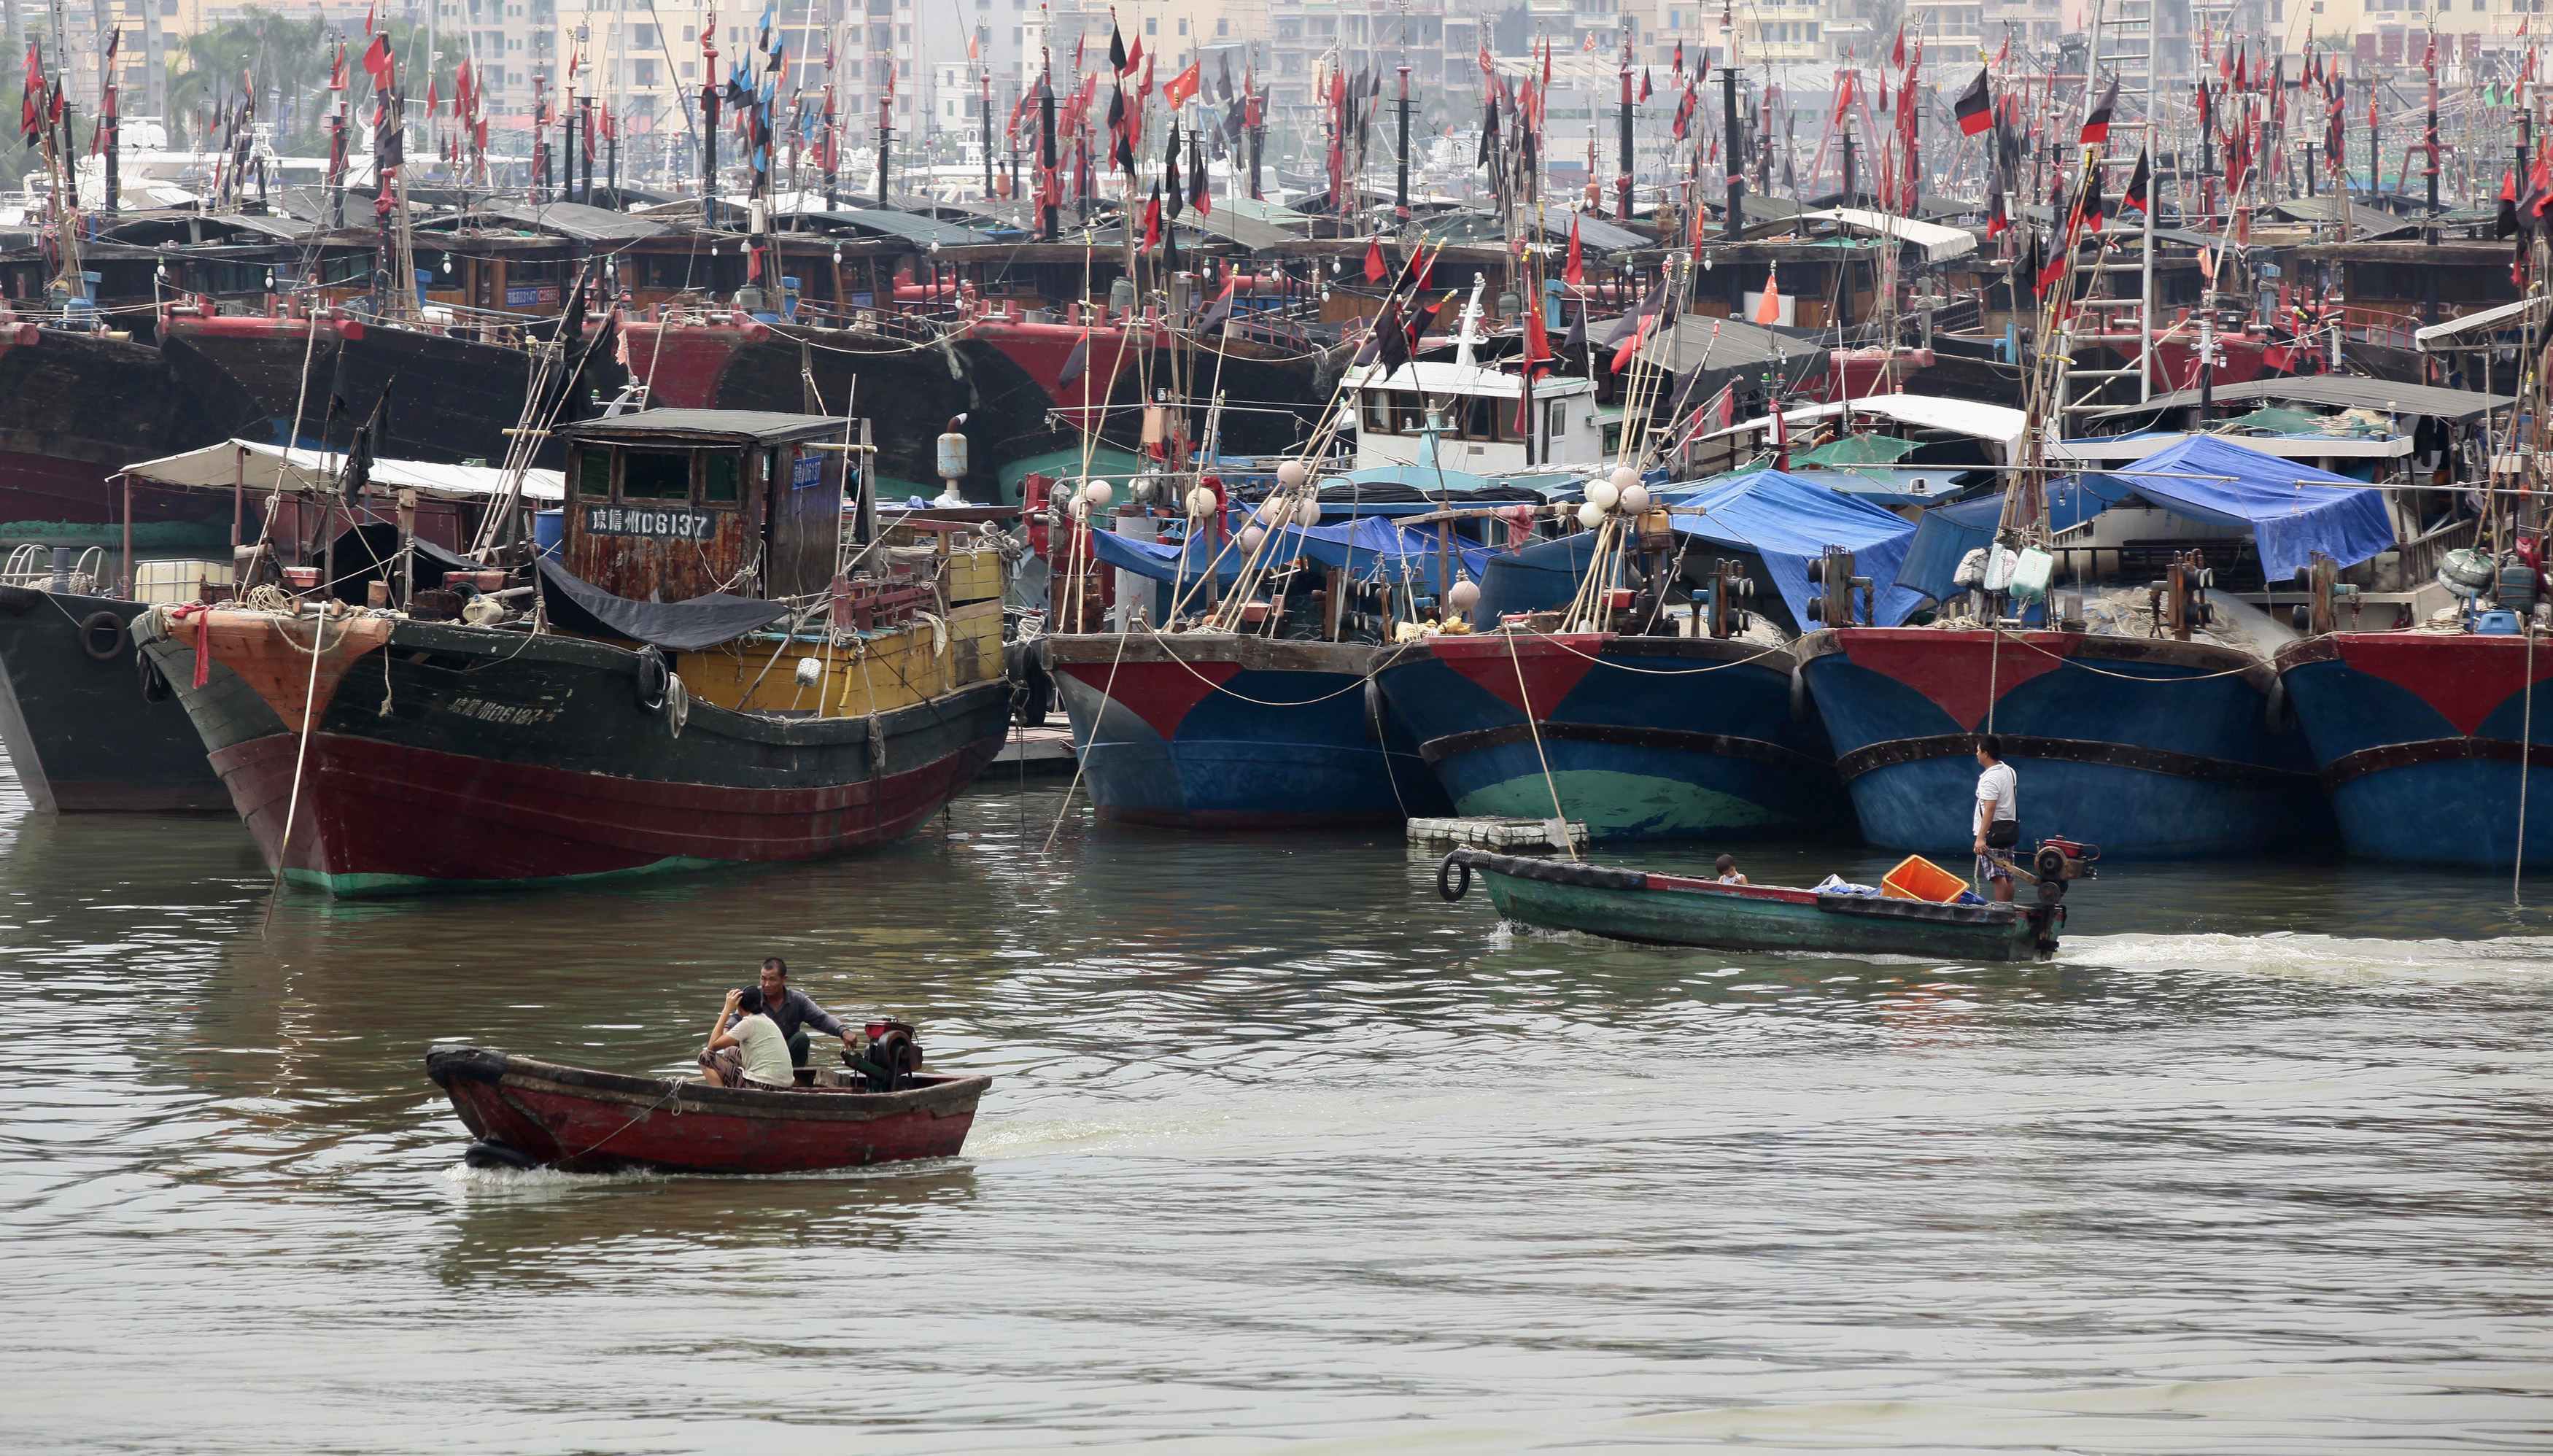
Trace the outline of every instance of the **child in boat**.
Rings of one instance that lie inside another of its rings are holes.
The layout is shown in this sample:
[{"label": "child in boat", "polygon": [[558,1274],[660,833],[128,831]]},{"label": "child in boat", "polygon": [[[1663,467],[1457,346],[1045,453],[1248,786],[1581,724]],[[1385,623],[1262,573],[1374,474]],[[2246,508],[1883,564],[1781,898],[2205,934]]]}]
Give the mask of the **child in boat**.
[{"label": "child in boat", "polygon": [[1733,854],[1721,853],[1717,859],[1715,866],[1719,884],[1747,885],[1751,882],[1745,875],[1737,870]]}]

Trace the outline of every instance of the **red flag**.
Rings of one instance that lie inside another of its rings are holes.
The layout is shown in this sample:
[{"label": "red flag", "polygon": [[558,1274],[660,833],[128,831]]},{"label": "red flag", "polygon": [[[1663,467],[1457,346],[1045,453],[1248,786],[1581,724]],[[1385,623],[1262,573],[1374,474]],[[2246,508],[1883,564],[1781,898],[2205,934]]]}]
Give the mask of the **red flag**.
[{"label": "red flag", "polygon": [[1125,63],[1120,69],[1120,74],[1130,73],[1145,59],[1145,53],[1140,34],[1134,40],[1127,52]]},{"label": "red flag", "polygon": [[1386,276],[1388,267],[1378,238],[1370,239],[1369,247],[1364,263],[1364,276],[1369,282],[1381,282]]},{"label": "red flag", "polygon": [[1164,100],[1175,111],[1195,95],[1201,83],[1201,61],[1193,60],[1163,87]]},{"label": "red flag", "polygon": [[1159,186],[1156,182],[1146,209],[1144,225],[1145,230],[1141,248],[1147,252],[1159,247],[1162,239],[1162,204]]},{"label": "red flag", "polygon": [[1779,324],[1781,300],[1775,269],[1768,266],[1767,280],[1757,308],[1753,316],[1753,321],[1760,326],[1770,327]]},{"label": "red flag", "polygon": [[377,85],[386,89],[388,85],[386,75],[392,63],[391,54],[386,34],[375,33],[371,42],[362,56],[362,65],[375,79]]},{"label": "red flag", "polygon": [[1562,279],[1565,283],[1573,287],[1582,286],[1584,281],[1583,252],[1579,214],[1573,213],[1571,219],[1571,228]]}]

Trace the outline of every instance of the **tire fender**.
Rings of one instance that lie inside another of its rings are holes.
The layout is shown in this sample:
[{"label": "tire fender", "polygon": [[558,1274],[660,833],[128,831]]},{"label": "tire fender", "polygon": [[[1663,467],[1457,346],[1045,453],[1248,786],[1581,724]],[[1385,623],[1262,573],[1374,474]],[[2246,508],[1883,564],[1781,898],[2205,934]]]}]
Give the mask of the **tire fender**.
[{"label": "tire fender", "polygon": [[1441,899],[1449,903],[1458,902],[1466,896],[1472,881],[1471,865],[1458,851],[1446,855],[1439,865],[1436,877],[1436,886]]},{"label": "tire fender", "polygon": [[81,648],[93,660],[106,663],[116,660],[131,643],[123,620],[113,612],[101,610],[90,614],[76,624]]},{"label": "tire fender", "polygon": [[634,668],[635,693],[637,705],[642,711],[652,714],[660,712],[666,707],[670,680],[670,670],[663,654],[654,644],[648,644],[638,652]]}]

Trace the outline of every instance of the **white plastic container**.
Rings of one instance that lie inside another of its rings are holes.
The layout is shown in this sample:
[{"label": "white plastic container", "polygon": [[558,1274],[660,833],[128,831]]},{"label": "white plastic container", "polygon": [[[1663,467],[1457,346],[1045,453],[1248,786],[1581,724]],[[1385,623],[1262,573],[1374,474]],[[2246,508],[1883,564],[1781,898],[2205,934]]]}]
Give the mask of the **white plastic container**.
[{"label": "white plastic container", "polygon": [[2051,553],[2036,547],[2027,547],[2013,557],[2008,590],[2015,599],[2027,602],[2041,601],[2047,596],[2053,577],[2054,559]]}]

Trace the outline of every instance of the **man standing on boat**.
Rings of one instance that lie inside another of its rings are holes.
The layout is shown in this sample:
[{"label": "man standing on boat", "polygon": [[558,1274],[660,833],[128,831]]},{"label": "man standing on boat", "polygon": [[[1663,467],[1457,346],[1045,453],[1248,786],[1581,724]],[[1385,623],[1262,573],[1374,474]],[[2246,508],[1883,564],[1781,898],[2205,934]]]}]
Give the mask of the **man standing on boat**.
[{"label": "man standing on boat", "polygon": [[[772,955],[762,962],[758,984],[760,1013],[769,1016],[786,1039],[793,1066],[808,1065],[811,1046],[807,1027],[839,1037],[846,1048],[852,1046],[852,1031],[803,992],[788,986],[788,968],[783,957]],[[736,1017],[729,1018],[729,1024],[753,1007],[754,996],[746,995]]]},{"label": "man standing on boat", "polygon": [[1989,852],[2010,849],[2018,844],[2017,774],[2003,759],[2000,737],[1991,732],[1980,735],[1975,756],[1981,771],[1977,783],[1972,833],[1977,874],[1981,884],[1991,884],[1992,899],[2009,903],[2014,897],[2013,871],[2008,861]]}]

